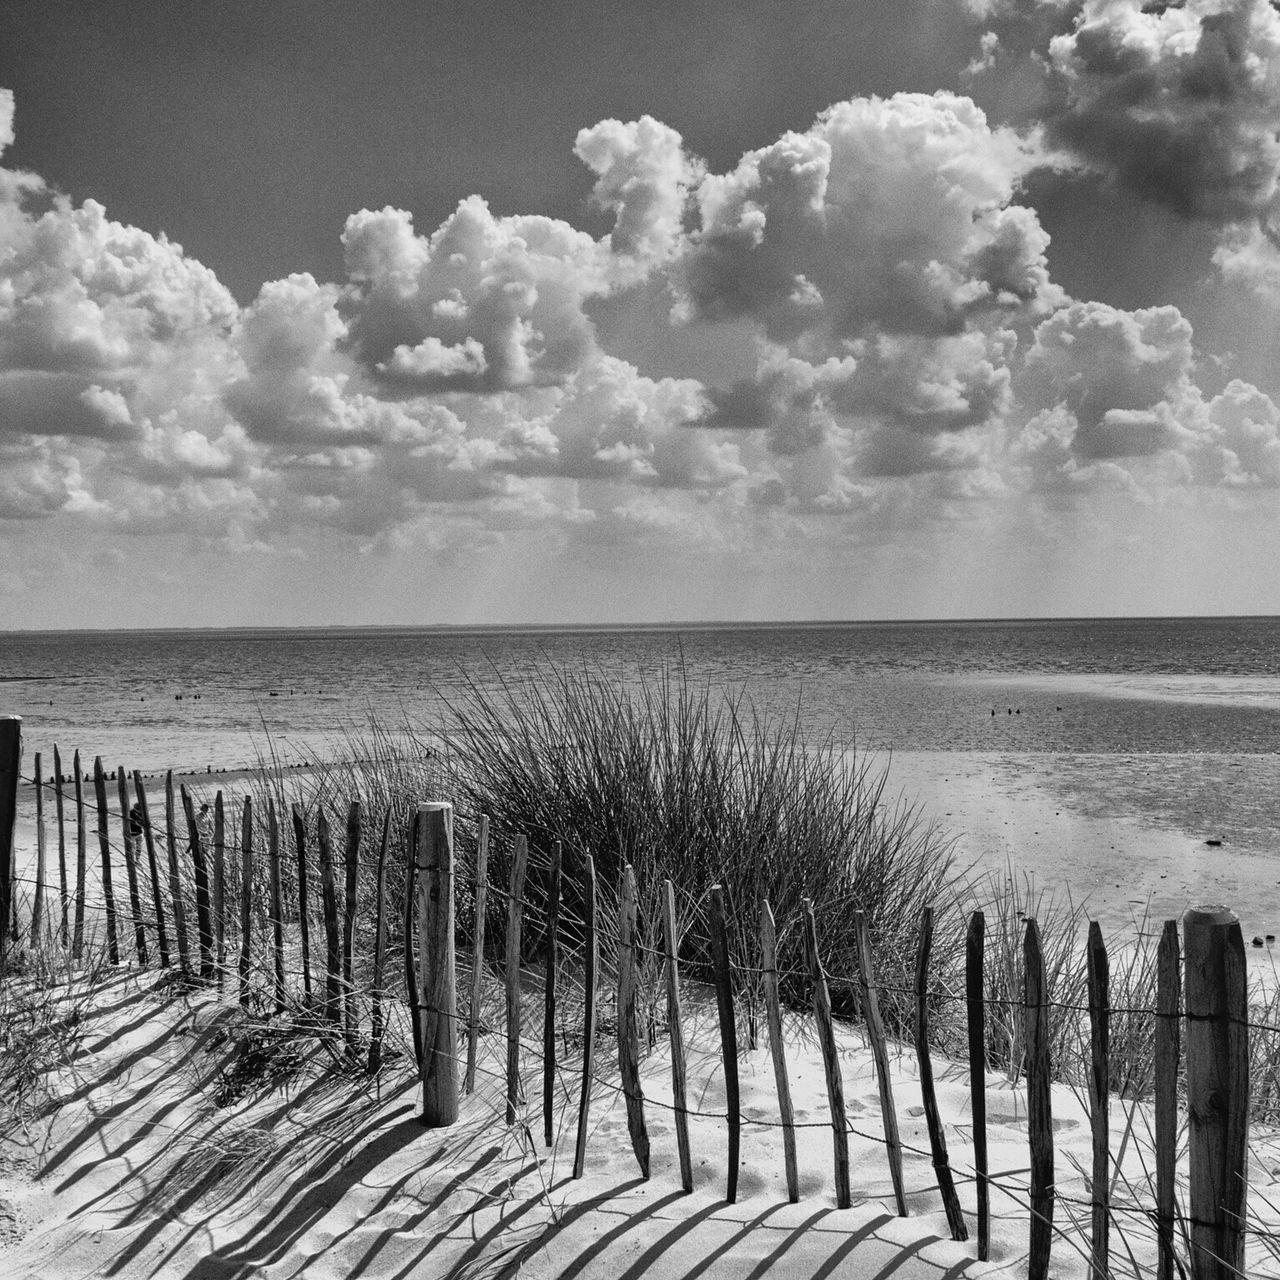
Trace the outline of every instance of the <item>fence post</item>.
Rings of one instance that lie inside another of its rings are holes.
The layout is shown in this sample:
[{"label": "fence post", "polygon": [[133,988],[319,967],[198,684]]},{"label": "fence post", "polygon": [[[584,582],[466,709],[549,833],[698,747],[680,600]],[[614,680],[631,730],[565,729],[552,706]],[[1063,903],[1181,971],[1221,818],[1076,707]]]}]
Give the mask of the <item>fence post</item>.
[{"label": "fence post", "polygon": [[453,806],[445,801],[419,804],[416,847],[419,917],[420,999],[423,1005],[421,1075],[423,1086],[423,1125],[430,1128],[448,1127],[457,1121],[459,1111],[455,950],[453,827]]},{"label": "fence post", "polygon": [[759,926],[762,981],[770,1043],[782,1130],[785,1169],[789,1203],[797,1203],[799,1199],[799,1179],[796,1148],[794,1113],[786,1062],[779,992],[775,922],[769,902],[765,898],[761,905]]},{"label": "fence post", "polygon": [[583,973],[584,1001],[582,1044],[583,1058],[574,1164],[572,1175],[575,1180],[581,1178],[584,1171],[594,1057],[597,1016],[597,992],[598,944],[596,887],[596,875],[593,857],[585,855],[583,894],[584,940],[584,969]]},{"label": "fence post", "polygon": [[724,1067],[728,1124],[728,1160],[727,1201],[735,1204],[739,1173],[741,1117],[736,1026],[728,945],[728,934],[723,887],[717,883],[710,889],[710,919],[712,960]]},{"label": "fence post", "polygon": [[1237,916],[1223,906],[1191,908],[1183,917],[1185,980],[1187,1092],[1189,1123],[1191,1263],[1195,1280],[1220,1280],[1245,1274],[1244,1243],[1249,1086],[1246,971],[1243,939]]},{"label": "fence post", "polygon": [[102,888],[106,917],[108,954],[111,964],[116,965],[120,962],[118,938],[118,926],[112,881],[105,771],[101,756],[95,756],[94,769],[94,782],[97,813],[97,826],[102,874]]},{"label": "fence post", "polygon": [[1174,1232],[1176,1213],[1176,1179],[1178,1124],[1178,1081],[1181,1050],[1181,972],[1179,938],[1176,920],[1166,920],[1164,924],[1157,955],[1157,1016],[1155,1030],[1155,1090],[1156,1195],[1159,1250],[1157,1280],[1173,1280],[1175,1267]]},{"label": "fence post", "polygon": [[1030,1202],[1031,1216],[1029,1237],[1028,1280],[1045,1280],[1049,1273],[1055,1196],[1054,1177],[1054,1152],[1052,1127],[1050,1038],[1047,981],[1037,921],[1033,918],[1027,920],[1024,938],[1024,1002],[1028,1124],[1030,1155]]},{"label": "fence post", "polygon": [[473,931],[466,1069],[463,1091],[469,1094],[474,1091],[476,1077],[481,998],[483,991],[484,945],[488,889],[488,864],[489,816],[483,813],[479,818],[474,888]]},{"label": "fence post", "polygon": [[977,1206],[977,1256],[981,1262],[989,1259],[989,1201],[986,1084],[985,960],[985,916],[982,910],[972,912],[966,934],[966,983],[967,1031]]},{"label": "fence post", "polygon": [[687,1069],[683,1030],[683,1016],[679,969],[679,933],[677,928],[673,882],[668,878],[663,881],[663,929],[668,1031],[671,1048],[674,1114],[682,1187],[686,1193],[694,1190],[688,1124],[687,1093]]},{"label": "fence post", "polygon": [[14,830],[16,818],[17,794],[22,750],[21,731],[22,719],[17,716],[0,717],[0,961],[4,958],[7,950],[13,904],[13,889],[15,862]]},{"label": "fence post", "polygon": [[619,913],[617,1019],[617,1033],[619,1064],[627,1114],[629,1135],[643,1177],[647,1180],[650,1175],[650,1144],[644,1114],[644,1098],[640,1075],[636,1002],[637,962],[635,940],[637,929],[636,881],[632,865],[624,866]]},{"label": "fence post", "polygon": [[506,1101],[505,1120],[509,1126],[516,1122],[518,1106],[524,1101],[520,1072],[520,1038],[522,1023],[520,972],[524,885],[527,866],[527,837],[519,834],[515,839],[509,879],[507,929],[504,975],[506,995],[507,1056],[506,1073]]},{"label": "fence post", "polygon": [[950,1167],[941,1117],[938,1109],[929,1047],[928,968],[933,938],[934,908],[931,903],[923,907],[915,980],[916,1017],[915,1022],[916,1048],[923,1105],[929,1134],[932,1160],[952,1239],[956,1241],[967,1241],[967,1231]]},{"label": "fence post", "polygon": [[38,946],[45,932],[44,923],[45,908],[47,843],[44,814],[42,759],[40,751],[34,754],[34,773],[35,782],[37,853],[36,883],[30,935],[33,946]]},{"label": "fence post", "polygon": [[543,1113],[545,1146],[552,1147],[554,1139],[554,1091],[556,1064],[556,1049],[555,1026],[557,1002],[558,931],[561,900],[562,854],[562,841],[554,840],[552,850],[548,896],[547,938],[545,964],[543,1043]]}]

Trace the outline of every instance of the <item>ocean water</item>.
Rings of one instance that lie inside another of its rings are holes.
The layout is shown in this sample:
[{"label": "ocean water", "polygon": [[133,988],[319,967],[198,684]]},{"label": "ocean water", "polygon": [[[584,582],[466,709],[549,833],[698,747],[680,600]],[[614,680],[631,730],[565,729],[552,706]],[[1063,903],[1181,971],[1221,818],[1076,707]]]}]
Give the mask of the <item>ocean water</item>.
[{"label": "ocean water", "polygon": [[799,713],[809,731],[881,750],[1091,754],[1180,753],[1269,754],[1280,750],[1280,619],[1224,619],[739,626],[589,630],[473,630],[377,629],[0,633],[0,714],[21,714],[28,753],[59,746],[131,768],[196,770],[243,766],[271,748],[287,760],[314,758],[373,716],[429,727],[438,721],[443,701],[460,698],[468,682],[489,686],[534,675],[547,665],[584,667],[626,681],[682,666],[691,682],[739,689],[770,715]]},{"label": "ocean water", "polygon": [[626,683],[682,668],[690,683],[739,691],[766,715],[799,716],[807,734],[880,753],[890,771],[890,791],[918,801],[956,835],[962,856],[987,866],[1030,869],[1044,883],[1091,895],[1113,922],[1123,922],[1146,902],[1173,913],[1192,900],[1237,902],[1258,931],[1280,931],[1280,619],[1230,618],[595,629],[372,629],[0,634],[0,714],[22,715],[26,773],[39,750],[48,777],[56,742],[68,772],[77,747],[86,770],[100,753],[107,768],[200,773],[249,767],[270,752],[288,764],[337,754],[371,717],[432,732],[447,705],[475,685],[490,689],[566,665]]}]

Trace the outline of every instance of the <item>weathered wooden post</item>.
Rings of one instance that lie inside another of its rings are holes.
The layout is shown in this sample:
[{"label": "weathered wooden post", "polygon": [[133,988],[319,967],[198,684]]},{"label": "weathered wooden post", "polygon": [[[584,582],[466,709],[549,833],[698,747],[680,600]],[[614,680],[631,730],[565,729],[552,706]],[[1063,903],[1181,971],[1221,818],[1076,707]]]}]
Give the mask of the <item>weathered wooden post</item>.
[{"label": "weathered wooden post", "polygon": [[22,746],[21,731],[22,719],[17,716],[0,717],[0,962],[6,957],[10,930],[9,925],[13,909],[13,885],[16,853],[14,838]]},{"label": "weathered wooden post", "polygon": [[1030,1217],[1028,1280],[1046,1280],[1049,1274],[1055,1195],[1051,1092],[1051,1071],[1048,998],[1045,969],[1037,921],[1033,918],[1027,920],[1024,938],[1024,1003],[1028,1124],[1030,1155]]},{"label": "weathered wooden post", "polygon": [[636,987],[638,962],[636,957],[637,907],[636,881],[633,867],[628,863],[624,868],[619,909],[617,1021],[617,1037],[620,1072],[626,1107],[629,1135],[643,1177],[647,1180],[650,1175],[650,1145],[644,1113],[644,1097],[640,1074]]},{"label": "weathered wooden post", "polygon": [[527,836],[519,835],[515,838],[508,890],[508,917],[504,974],[506,995],[507,1049],[505,1123],[515,1124],[518,1106],[524,1101],[520,1072],[520,1038],[522,1023],[520,975],[524,885],[527,865]]},{"label": "weathered wooden post", "polygon": [[573,1175],[575,1179],[581,1178],[584,1172],[595,1050],[597,1007],[598,934],[597,927],[596,874],[593,858],[589,854],[585,858],[583,894],[584,938],[584,969],[583,973],[584,1001],[582,1043],[583,1057]]},{"label": "weathered wooden post", "polygon": [[556,1065],[556,1028],[559,913],[561,904],[562,854],[562,841],[554,840],[552,849],[548,893],[544,996],[543,1042],[543,1113],[545,1146],[552,1147],[554,1140],[554,1092]]},{"label": "weathered wooden post", "polygon": [[108,954],[111,964],[116,965],[120,963],[117,916],[113,892],[105,772],[101,756],[96,756],[94,764],[94,779],[98,834],[102,875],[102,888],[106,917]]},{"label": "weathered wooden post", "polygon": [[778,977],[775,921],[768,900],[763,900],[761,907],[759,926],[762,982],[770,1044],[782,1129],[785,1170],[789,1202],[797,1203],[799,1199],[799,1179],[796,1146],[794,1112],[786,1063]]},{"label": "weathered wooden post", "polygon": [[317,821],[317,830],[322,906],[326,938],[326,970],[324,1007],[324,1020],[333,1027],[337,1027],[341,1020],[340,1010],[341,1000],[341,944],[330,829],[326,812],[321,808]]},{"label": "weathered wooden post", "polygon": [[36,807],[37,858],[35,895],[33,908],[30,937],[33,946],[38,946],[45,931],[45,908],[47,844],[44,815],[43,782],[41,753],[34,754],[34,768]]},{"label": "weathered wooden post", "polygon": [[344,869],[345,878],[342,920],[342,984],[343,988],[344,1034],[349,1055],[355,1053],[358,1040],[358,1005],[354,981],[353,958],[355,943],[355,929],[359,858],[362,824],[362,807],[360,801],[354,799],[348,807]]},{"label": "weathered wooden post", "polygon": [[1155,1083],[1155,1141],[1157,1225],[1159,1248],[1157,1280],[1173,1280],[1175,1271],[1176,1182],[1178,1119],[1178,1082],[1181,1053],[1181,961],[1177,921],[1167,920],[1164,924],[1157,954],[1157,1014],[1154,1043]]},{"label": "weathered wooden post", "polygon": [[371,992],[371,1031],[367,1065],[368,1074],[377,1074],[381,1067],[384,1026],[383,1011],[386,942],[385,912],[386,906],[386,866],[389,847],[392,809],[389,804],[384,815],[376,878],[374,959]]},{"label": "weathered wooden post", "polygon": [[[186,916],[182,890],[176,828],[176,799],[173,771],[166,772],[165,791],[165,832],[174,930],[180,966],[185,979],[191,976],[189,942],[186,925]],[[77,909],[77,923],[79,920],[79,903]]]},{"label": "weathered wooden post", "polygon": [[728,1128],[728,1162],[726,1199],[732,1204],[736,1202],[740,1157],[741,1118],[737,1039],[728,944],[728,930],[723,887],[717,883],[710,888],[710,925],[714,983],[716,992],[725,1081]]},{"label": "weathered wooden post", "polygon": [[1186,1029],[1186,1077],[1189,1123],[1191,1263],[1195,1280],[1221,1280],[1245,1274],[1244,1242],[1249,1086],[1247,983],[1243,938],[1237,916],[1223,906],[1191,908],[1183,917]]},{"label": "weathered wooden post", "polygon": [[489,817],[483,813],[479,819],[479,826],[475,869],[474,890],[473,929],[466,1067],[464,1089],[468,1095],[474,1090],[476,1073],[480,1022],[480,1008],[483,989],[484,949],[488,886],[488,863]]},{"label": "weathered wooden post", "polygon": [[87,857],[87,827],[85,810],[82,767],[78,748],[73,754],[74,792],[76,819],[77,852],[72,949],[72,959],[79,962],[83,953],[86,905]]},{"label": "weathered wooden post", "polygon": [[59,935],[61,944],[65,949],[69,940],[69,906],[70,900],[67,869],[65,822],[65,803],[61,760],[59,748],[55,742],[54,747],[55,809],[58,837],[60,885],[60,924]]},{"label": "weathered wooden post", "polygon": [[989,1231],[990,1215],[989,1200],[986,1089],[985,970],[984,958],[985,914],[979,910],[972,913],[966,933],[966,985],[967,1031],[977,1202],[977,1255],[980,1262],[989,1260]]},{"label": "weathered wooden post", "polygon": [[[132,775],[134,783],[135,793],[147,855],[156,921],[157,947],[161,966],[166,967],[170,966],[170,956],[164,911],[160,876],[153,829],[150,820],[148,802],[140,771],[134,770]],[[65,902],[63,923],[65,932]]]},{"label": "weathered wooden post", "polygon": [[[885,1137],[886,1152],[899,1216],[908,1216],[902,1165],[902,1154],[896,1108],[894,1103],[886,1038],[878,1002],[878,984],[875,972],[868,925],[864,913],[859,911],[853,913],[859,965],[859,988],[877,1079]],[[816,951],[816,931],[812,941]]]},{"label": "weathered wooden post", "polygon": [[134,932],[135,953],[140,964],[144,967],[148,964],[148,952],[137,867],[138,842],[132,829],[126,771],[122,766],[117,769],[117,786],[122,832],[122,846],[124,855]]},{"label": "weathered wooden post", "polygon": [[294,831],[298,882],[298,908],[303,986],[303,1008],[310,1012],[313,1004],[311,975],[308,880],[306,862],[306,842],[304,817],[296,802],[292,807],[292,823]]},{"label": "weathered wooden post", "polygon": [[253,825],[251,797],[247,796],[243,800],[242,817],[240,887],[240,929],[238,966],[239,1002],[242,1007],[248,1007],[250,994],[249,985],[251,954],[251,912],[253,873]]},{"label": "weathered wooden post", "polygon": [[[812,1000],[827,1087],[833,1135],[834,1168],[837,1208],[844,1209],[851,1207],[850,1175],[847,1115],[837,1047],[835,1038],[828,984],[822,965],[812,904],[810,898],[802,897],[801,906],[805,944],[805,955],[812,988]],[[895,1129],[892,1139],[898,1138]]]},{"label": "weathered wooden post", "polygon": [[937,1105],[929,1043],[928,968],[933,939],[934,909],[931,903],[923,907],[915,981],[915,1040],[923,1104],[929,1135],[932,1161],[952,1238],[957,1241],[967,1240],[967,1231],[951,1171],[940,1112]]},{"label": "weathered wooden post", "polygon": [[1091,1057],[1088,1081],[1092,1138],[1092,1216],[1091,1260],[1094,1273],[1100,1277],[1109,1277],[1110,1173],[1109,1126],[1110,1072],[1109,1056],[1110,1022],[1109,960],[1099,924],[1096,920],[1090,922],[1087,949],[1087,973],[1091,1038]]},{"label": "weathered wooden post", "polygon": [[431,1128],[448,1127],[458,1119],[459,1097],[457,1064],[458,1030],[456,999],[453,831],[453,806],[444,802],[429,802],[418,805],[416,855],[419,922],[420,998],[423,1005],[421,1071],[423,1090],[422,1125]]}]

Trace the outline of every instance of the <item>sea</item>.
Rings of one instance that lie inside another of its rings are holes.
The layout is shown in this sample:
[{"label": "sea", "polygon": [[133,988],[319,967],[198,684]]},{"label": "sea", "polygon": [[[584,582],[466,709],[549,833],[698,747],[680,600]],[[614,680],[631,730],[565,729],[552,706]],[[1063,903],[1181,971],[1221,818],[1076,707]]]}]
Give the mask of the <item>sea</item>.
[{"label": "sea", "polygon": [[[670,674],[742,697],[765,716],[798,717],[807,736],[880,756],[897,786],[990,845],[1010,822],[1012,800],[1031,798],[1040,812],[1131,821],[1134,839],[1162,831],[1178,835],[1181,860],[1247,857],[1250,869],[1237,891],[1257,896],[1260,884],[1273,886],[1277,922],[1280,906],[1280,619],[1268,617],[677,625],[602,627],[249,629],[0,633],[0,713],[22,716],[26,772],[38,750],[47,777],[56,743],[66,771],[76,748],[86,769],[98,754],[109,768],[200,773],[247,768],[269,757],[296,765],[341,754],[372,721],[431,734],[472,690],[495,691],[568,667],[629,685]],[[1115,830],[1084,828],[1087,838],[1116,840]],[[1009,804],[980,806],[998,792]],[[1019,850],[1010,840],[1003,855],[1016,860]]]}]

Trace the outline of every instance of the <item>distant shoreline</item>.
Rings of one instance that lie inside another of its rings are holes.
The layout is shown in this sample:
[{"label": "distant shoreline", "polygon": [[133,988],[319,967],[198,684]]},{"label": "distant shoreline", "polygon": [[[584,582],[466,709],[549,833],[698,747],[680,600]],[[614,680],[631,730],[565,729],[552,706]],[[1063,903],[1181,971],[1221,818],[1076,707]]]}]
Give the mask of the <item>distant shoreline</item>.
[{"label": "distant shoreline", "polygon": [[645,622],[567,622],[527,621],[515,623],[485,623],[481,622],[356,624],[340,623],[263,626],[184,626],[141,628],[13,628],[0,630],[0,636],[80,636],[131,635],[146,636],[217,635],[245,637],[344,633],[363,636],[420,634],[464,635],[483,634],[593,634],[685,632],[692,631],[864,629],[908,627],[1059,626],[1129,625],[1140,623],[1230,623],[1278,620],[1279,614],[1202,614],[1198,615],[1052,615],[1028,617],[882,618],[858,619],[735,620],[698,619]]}]

